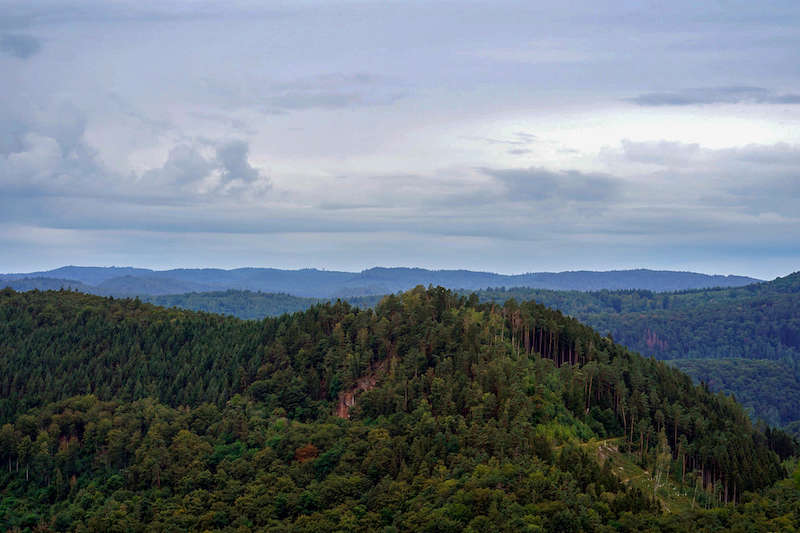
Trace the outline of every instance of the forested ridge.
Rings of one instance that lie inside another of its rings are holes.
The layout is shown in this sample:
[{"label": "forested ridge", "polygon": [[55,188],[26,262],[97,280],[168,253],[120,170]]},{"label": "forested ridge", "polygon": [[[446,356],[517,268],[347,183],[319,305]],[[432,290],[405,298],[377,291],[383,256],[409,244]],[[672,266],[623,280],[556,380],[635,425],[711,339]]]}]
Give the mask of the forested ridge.
[{"label": "forested ridge", "polygon": [[734,288],[723,288],[666,293],[636,290],[587,292],[567,291],[547,291],[523,288],[486,290],[478,292],[482,300],[500,302],[509,298],[530,299],[561,310],[604,333],[609,332],[614,340],[642,354],[664,360],[670,360],[697,379],[710,383],[712,387],[733,394],[758,417],[772,424],[792,427],[800,437],[800,391],[800,272],[773,281]]},{"label": "forested ridge", "polygon": [[[520,288],[485,289],[478,292],[480,300],[501,303],[512,297],[520,301],[531,299],[572,316],[604,333],[610,333],[616,341],[645,355],[671,361],[697,380],[707,382],[712,389],[732,394],[747,407],[754,419],[785,427],[800,436],[800,354],[800,274],[794,274],[773,281],[736,288],[723,288],[666,293],[641,290],[581,292]],[[241,318],[256,319],[305,309],[323,300],[278,294],[228,290],[230,291],[144,297],[148,301],[157,304],[234,315]],[[381,296],[349,297],[348,302],[362,307],[375,306]],[[470,291],[458,291],[468,296]]]},{"label": "forested ridge", "polygon": [[325,300],[324,299],[299,297],[283,293],[265,293],[246,291],[227,290],[221,291],[150,296],[141,296],[142,300],[162,307],[176,307],[219,314],[234,316],[245,319],[261,319],[304,310]]},{"label": "forested ridge", "polygon": [[[318,304],[303,312],[255,321],[155,306],[132,299],[116,300],[66,291],[0,292],[0,504],[0,527],[66,531],[209,530],[339,531],[356,530],[415,531],[497,531],[790,530],[800,527],[800,493],[791,480],[782,480],[796,463],[797,444],[782,432],[755,428],[736,400],[692,384],[690,377],[659,361],[643,358],[559,312],[533,302],[485,303],[441,288],[419,289],[386,297],[372,309],[360,309],[343,302]],[[622,452],[651,473],[655,482],[652,494],[620,479],[611,460],[600,461],[584,444],[612,438]],[[665,513],[666,489],[691,495],[692,507]]]},{"label": "forested ridge", "polygon": [[800,437],[800,380],[792,370],[780,362],[776,361],[756,359],[675,359],[669,363],[712,389],[735,394],[737,399],[747,410],[752,412],[754,419],[775,426],[784,426],[787,431]]},{"label": "forested ridge", "polygon": [[[305,310],[314,305],[328,301],[334,302],[338,299],[299,297],[284,293],[266,293],[249,291],[227,290],[226,291],[198,292],[168,295],[146,296],[140,297],[144,301],[165,307],[175,307],[193,310],[233,316],[245,319],[262,319]],[[384,297],[380,296],[357,296],[342,299],[349,303],[361,307],[373,307]]]},{"label": "forested ridge", "polygon": [[616,340],[635,350],[664,359],[689,358],[725,358],[738,357],[781,360],[793,368],[800,368],[800,272],[773,281],[734,288],[723,288],[666,293],[637,290],[584,292],[574,291],[548,291],[522,288],[506,289],[487,289],[478,293],[482,301],[501,302],[513,297],[519,300],[533,300],[578,318],[602,332],[610,332]]}]

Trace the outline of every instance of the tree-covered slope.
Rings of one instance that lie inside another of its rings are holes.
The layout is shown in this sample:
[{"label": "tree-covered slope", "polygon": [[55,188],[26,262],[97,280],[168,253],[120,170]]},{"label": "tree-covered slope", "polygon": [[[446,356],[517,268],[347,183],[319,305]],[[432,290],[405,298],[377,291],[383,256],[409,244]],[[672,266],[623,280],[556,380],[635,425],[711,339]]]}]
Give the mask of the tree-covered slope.
[{"label": "tree-covered slope", "polygon": [[659,293],[638,290],[585,292],[569,291],[561,292],[520,288],[479,291],[481,300],[501,302],[513,297],[519,300],[531,299],[575,317],[603,332],[610,332],[615,340],[639,352],[662,359],[691,358],[725,358],[738,357],[781,360],[794,369],[800,362],[800,272],[773,281],[736,288],[700,290],[671,293]]},{"label": "tree-covered slope", "polygon": [[[298,297],[283,293],[267,293],[247,291],[228,290],[227,291],[201,292],[154,296],[144,296],[141,300],[165,307],[174,307],[234,316],[245,319],[261,319],[267,317],[275,317],[282,314],[303,311],[328,299]],[[372,307],[380,301],[383,296],[346,297],[349,303],[363,308]]]},{"label": "tree-covered slope", "polygon": [[[418,288],[362,311],[344,303],[317,305],[304,312],[256,321],[157,307],[134,300],[112,300],[71,292],[0,292],[0,395],[2,402],[0,437],[0,527],[109,531],[182,530],[373,531],[631,531],[651,528],[724,530],[734,525],[759,529],[800,528],[799,497],[778,460],[795,452],[795,445],[780,433],[760,434],[734,400],[693,385],[689,377],[658,361],[642,358],[575,321],[535,303],[493,305],[440,289]],[[654,476],[653,494],[622,482],[610,461],[600,463],[580,443],[608,437],[618,437],[620,449]],[[658,505],[668,484],[694,500],[694,509],[664,515]]]},{"label": "tree-covered slope", "polygon": [[[786,426],[800,419],[800,402],[790,401],[800,395],[800,275],[792,275],[769,282],[739,288],[661,293],[641,290],[584,292],[578,291],[556,291],[523,288],[479,290],[481,300],[501,303],[513,297],[519,300],[531,299],[569,314],[603,332],[610,332],[615,340],[644,354],[674,360],[689,358],[707,360],[718,358],[732,361],[704,365],[708,372],[695,371],[699,363],[688,364],[685,368],[693,377],[706,381],[712,389],[735,394],[755,417],[777,425]],[[194,293],[145,297],[146,301],[169,307],[179,307],[255,319],[303,310],[322,300],[281,294],[229,290],[220,292]],[[380,296],[348,297],[349,303],[362,307],[372,307],[380,300]],[[759,363],[735,362],[737,358],[757,359]]]},{"label": "tree-covered slope", "polygon": [[233,316],[245,319],[260,319],[305,310],[320,302],[320,299],[304,298],[281,293],[262,293],[258,292],[230,290],[226,291],[202,292],[143,297],[142,300],[164,307],[173,307]]},{"label": "tree-covered slope", "polygon": [[[564,312],[601,331],[610,333],[615,341],[646,355],[673,361],[698,379],[703,379],[714,389],[732,393],[752,409],[755,416],[780,425],[788,425],[800,420],[800,402],[794,401],[800,394],[800,272],[773,281],[736,288],[660,293],[641,291],[558,292],[521,288],[485,290],[479,293],[483,301],[502,302],[510,298],[531,299]],[[759,360],[751,363],[740,359]],[[688,359],[706,361],[694,363]],[[723,360],[715,364],[712,359]]]},{"label": "tree-covered slope", "polygon": [[[734,394],[750,411],[754,417],[776,425],[787,426],[800,420],[800,385],[800,275],[796,274],[770,282],[738,288],[662,293],[641,290],[584,292],[578,291],[557,291],[523,288],[482,290],[478,293],[483,301],[501,303],[512,297],[522,300],[531,299],[569,314],[603,332],[610,332],[616,341],[644,354],[671,360],[695,378],[706,382],[711,389]],[[227,291],[151,297],[146,299],[156,304],[235,315],[243,318],[256,319],[306,309],[320,300],[277,294]],[[381,297],[348,298],[350,303],[363,307],[373,307]]]},{"label": "tree-covered slope", "polygon": [[800,381],[792,370],[778,361],[753,359],[676,359],[669,362],[699,382],[706,383],[710,389],[723,391],[728,394],[734,394],[741,404],[758,418],[774,426],[784,426],[796,420],[800,420]]}]

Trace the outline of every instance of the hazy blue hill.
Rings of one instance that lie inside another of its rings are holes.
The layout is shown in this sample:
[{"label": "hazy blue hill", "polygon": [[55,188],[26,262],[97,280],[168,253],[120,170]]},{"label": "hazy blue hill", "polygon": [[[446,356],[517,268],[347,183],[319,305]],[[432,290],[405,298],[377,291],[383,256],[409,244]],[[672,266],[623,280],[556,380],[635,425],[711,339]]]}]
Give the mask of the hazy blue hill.
[{"label": "hazy blue hill", "polygon": [[[376,267],[357,273],[311,269],[285,270],[267,268],[213,269],[178,269],[159,271],[121,267],[76,267],[70,266],[47,272],[0,275],[0,281],[36,277],[45,277],[79,281],[90,286],[104,285],[99,292],[103,294],[138,295],[176,293],[206,290],[223,290],[232,289],[292,294],[296,296],[319,298],[361,296],[393,293],[410,289],[418,285],[433,285],[456,289],[476,290],[491,287],[524,287],[565,290],[630,289],[643,289],[655,291],[670,291],[706,287],[721,287],[740,286],[760,280],[739,276],[721,276],[684,272],[637,270],[601,272],[582,271],[510,275],[462,270],[430,270],[419,268],[392,268]],[[151,280],[162,280],[160,284]]]},{"label": "hazy blue hill", "polygon": [[245,319],[260,319],[305,310],[322,301],[318,299],[298,297],[283,293],[265,293],[246,291],[228,290],[223,291],[181,294],[146,296],[143,300],[157,305],[169,308],[180,308],[233,316]]},{"label": "hazy blue hill", "polygon": [[491,287],[515,286],[558,290],[641,289],[656,291],[671,291],[700,288],[740,286],[760,281],[753,278],[733,276],[710,275],[687,272],[657,271],[643,269],[605,272],[580,271],[529,273],[517,275],[509,275],[461,270],[441,270],[435,271],[417,268],[373,268],[365,271],[347,283],[347,288],[368,285],[382,288],[384,293],[401,291],[417,285],[438,285],[467,290],[475,290]]},{"label": "hazy blue hill", "polygon": [[201,284],[178,279],[149,275],[143,276],[123,276],[107,279],[93,288],[92,292],[103,295],[121,296],[152,295],[170,294],[214,290],[214,286]]},{"label": "hazy blue hill", "polygon": [[661,292],[714,287],[737,287],[760,281],[756,279],[743,276],[710,275],[690,272],[658,271],[645,269],[600,272],[588,271],[573,271],[554,273],[534,273],[515,276],[509,276],[511,282],[504,286],[519,286],[560,290],[609,290],[642,289]]},{"label": "hazy blue hill", "polygon": [[68,289],[91,293],[93,288],[78,281],[74,280],[41,277],[27,278],[7,279],[0,282],[0,286],[12,288],[16,291],[45,290],[53,290]]},{"label": "hazy blue hill", "polygon": [[4,277],[17,279],[26,277],[31,278],[37,278],[44,277],[61,279],[79,281],[88,285],[96,285],[114,277],[140,275],[152,272],[151,270],[147,269],[128,267],[101,267],[65,266],[52,270],[35,272],[23,274],[7,274],[0,276],[0,279]]},{"label": "hazy blue hill", "polygon": [[305,296],[329,295],[337,285],[345,282],[356,275],[352,273],[312,269],[290,270],[284,270],[268,268],[240,268],[231,270],[213,269],[178,269],[153,272],[151,276],[167,278],[213,286],[223,289],[233,289],[272,292],[285,292]]}]

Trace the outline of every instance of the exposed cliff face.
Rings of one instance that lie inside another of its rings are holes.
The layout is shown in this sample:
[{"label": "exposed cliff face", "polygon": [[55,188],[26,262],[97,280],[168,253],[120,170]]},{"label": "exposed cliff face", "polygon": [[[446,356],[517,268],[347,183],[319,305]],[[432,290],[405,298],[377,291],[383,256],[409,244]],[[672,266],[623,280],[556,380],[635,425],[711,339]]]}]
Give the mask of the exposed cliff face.
[{"label": "exposed cliff face", "polygon": [[664,352],[668,347],[668,343],[663,339],[659,338],[657,334],[653,331],[648,328],[645,333],[645,343],[649,349],[657,349]]},{"label": "exposed cliff face", "polygon": [[385,371],[387,361],[385,360],[371,367],[368,373],[358,379],[355,384],[346,390],[340,392],[338,402],[336,408],[336,416],[348,420],[350,416],[349,412],[356,402],[356,396],[362,392],[372,390],[377,384],[379,375]]}]

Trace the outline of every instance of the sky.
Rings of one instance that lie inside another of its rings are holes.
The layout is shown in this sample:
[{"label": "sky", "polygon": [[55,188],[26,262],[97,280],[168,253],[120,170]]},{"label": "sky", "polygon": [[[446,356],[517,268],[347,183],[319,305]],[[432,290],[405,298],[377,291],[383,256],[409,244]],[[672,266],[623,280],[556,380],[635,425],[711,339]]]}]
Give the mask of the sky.
[{"label": "sky", "polygon": [[439,2],[431,1],[262,1],[0,0],[0,272],[34,271],[68,264],[157,268],[251,266],[359,270],[375,266],[461,268],[508,273],[593,269],[657,268],[775,278],[800,268],[800,2],[696,1]]}]

